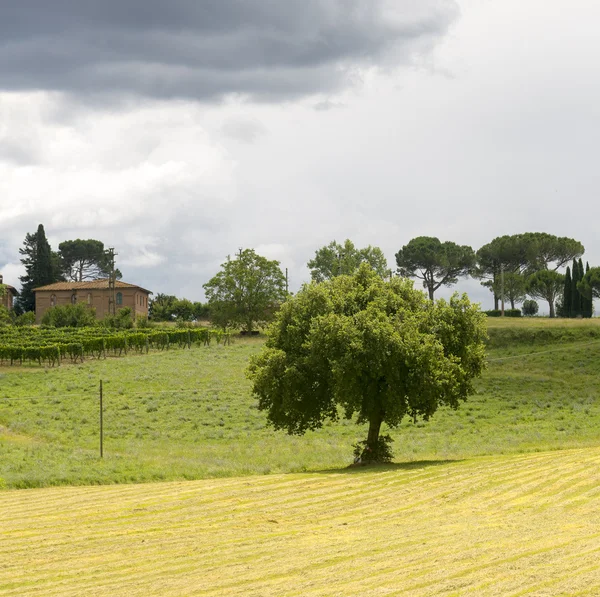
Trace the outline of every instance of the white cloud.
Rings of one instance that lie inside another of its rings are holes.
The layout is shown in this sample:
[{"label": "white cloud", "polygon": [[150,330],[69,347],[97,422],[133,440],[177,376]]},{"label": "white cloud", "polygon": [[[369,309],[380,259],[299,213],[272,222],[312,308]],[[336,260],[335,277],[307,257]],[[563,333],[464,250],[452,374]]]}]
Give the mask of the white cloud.
[{"label": "white cloud", "polygon": [[[0,267],[14,278],[23,237],[42,221],[54,246],[66,238],[92,237],[116,247],[125,278],[156,291],[202,299],[202,285],[215,273],[227,254],[248,246],[288,267],[293,291],[309,278],[305,264],[321,245],[350,238],[357,246],[380,245],[393,268],[395,252],[416,235],[430,235],[478,248],[496,236],[531,230],[571,236],[583,242],[590,265],[600,265],[600,247],[596,231],[600,213],[596,131],[600,128],[600,42],[595,30],[600,6],[590,0],[575,0],[566,10],[560,1],[541,2],[462,0],[460,19],[433,53],[425,38],[411,47],[412,57],[402,61],[419,67],[401,70],[390,68],[389,55],[373,68],[356,68],[351,74],[362,83],[332,92],[329,85],[315,86],[317,67],[307,88],[319,93],[269,104],[235,100],[204,105],[181,101],[141,101],[130,98],[111,105],[85,105],[85,98],[43,93],[0,94]],[[491,308],[491,294],[474,280],[463,280],[456,286]],[[302,88],[303,70],[288,72],[290,88]],[[404,40],[411,30],[407,16],[402,16]],[[418,3],[404,3],[414,11]]]}]

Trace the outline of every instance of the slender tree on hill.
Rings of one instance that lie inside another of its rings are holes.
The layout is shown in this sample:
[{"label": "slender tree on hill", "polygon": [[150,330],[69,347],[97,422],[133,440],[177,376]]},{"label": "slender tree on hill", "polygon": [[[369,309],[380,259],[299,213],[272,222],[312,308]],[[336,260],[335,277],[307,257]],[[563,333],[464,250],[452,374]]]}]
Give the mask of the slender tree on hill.
[{"label": "slender tree on hill", "polygon": [[22,311],[35,311],[35,296],[33,290],[38,287],[53,283],[61,279],[58,254],[53,252],[47,240],[43,226],[41,223],[34,234],[27,233],[23,245],[18,251],[22,255],[21,262],[25,266],[26,273],[20,279],[22,285],[20,294],[18,298],[19,306]]},{"label": "slender tree on hill", "polygon": [[571,272],[571,313],[570,317],[579,317],[581,314],[581,296],[577,287],[581,279],[579,271],[579,264],[576,259],[573,259],[573,266]]},{"label": "slender tree on hill", "polygon": [[[593,315],[593,300],[592,295],[588,296],[588,293],[583,292],[578,289],[582,298],[582,313],[583,317],[587,318],[591,318]],[[590,267],[588,262],[586,262],[586,266],[585,273],[580,281],[581,283],[586,277],[590,271]]]},{"label": "slender tree on hill", "polygon": [[571,317],[572,309],[572,283],[571,268],[567,266],[565,277],[563,293],[563,298],[562,311],[561,316],[567,317]]}]

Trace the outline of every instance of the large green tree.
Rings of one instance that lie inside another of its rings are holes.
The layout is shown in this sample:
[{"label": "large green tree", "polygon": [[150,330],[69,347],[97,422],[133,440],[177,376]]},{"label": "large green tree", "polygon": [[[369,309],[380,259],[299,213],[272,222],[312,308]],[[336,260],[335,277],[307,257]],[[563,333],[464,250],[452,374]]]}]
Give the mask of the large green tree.
[{"label": "large green tree", "polygon": [[406,279],[396,278],[385,281],[365,264],[352,276],[340,276],[320,284],[311,283],[284,304],[271,327],[266,346],[260,354],[252,358],[248,371],[260,409],[267,411],[268,420],[276,428],[295,434],[322,427],[326,419],[336,420],[341,415],[349,419],[356,415],[358,423],[368,423],[365,458],[379,453],[381,426],[397,427],[405,416],[428,420],[441,404],[455,408],[473,391],[472,380],[481,373],[485,363],[485,318],[466,296],[454,295],[450,301],[431,302]]},{"label": "large green tree", "polygon": [[386,259],[380,248],[369,246],[359,249],[347,238],[342,246],[334,240],[329,245],[322,247],[315,252],[315,257],[307,263],[313,281],[321,282],[339,275],[349,275],[356,272],[361,263],[367,263],[382,277],[388,276],[389,272]]},{"label": "large green tree", "polygon": [[555,318],[555,305],[556,299],[560,296],[564,289],[564,280],[565,276],[555,271],[543,269],[529,276],[528,281],[527,294],[534,298],[542,299],[548,301],[549,305],[549,318]]},{"label": "large green tree", "polygon": [[451,241],[441,242],[438,238],[422,236],[413,239],[396,254],[397,271],[403,277],[415,277],[423,281],[423,287],[427,289],[430,300],[434,301],[434,292],[442,286],[451,286],[456,283],[459,277],[466,276],[473,270],[476,260],[475,254],[470,246],[460,246]]},{"label": "large green tree", "polygon": [[269,322],[280,305],[286,298],[286,281],[278,262],[259,255],[252,249],[240,250],[234,259],[228,258],[221,266],[221,270],[213,278],[203,285],[211,312],[211,316],[218,319],[217,323],[224,327],[231,325],[239,325],[243,330],[251,332],[258,326]]},{"label": "large green tree", "polygon": [[111,271],[111,264],[108,256],[101,241],[90,239],[84,240],[80,239],[63,241],[59,245],[59,253],[62,273],[68,280],[80,282],[86,280],[92,280],[109,276]]},{"label": "large green tree", "polygon": [[35,311],[35,295],[33,290],[38,287],[53,283],[62,279],[60,271],[58,254],[52,251],[45,234],[44,228],[41,223],[34,234],[27,233],[22,247],[18,251],[22,255],[21,262],[25,268],[26,275],[19,277],[22,285],[18,300],[19,307],[22,312]]}]

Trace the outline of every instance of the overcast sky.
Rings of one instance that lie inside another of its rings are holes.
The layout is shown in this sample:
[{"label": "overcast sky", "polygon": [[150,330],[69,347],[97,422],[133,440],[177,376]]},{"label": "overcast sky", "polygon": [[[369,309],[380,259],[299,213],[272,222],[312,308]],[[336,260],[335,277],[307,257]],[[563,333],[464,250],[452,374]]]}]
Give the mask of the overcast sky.
[{"label": "overcast sky", "polygon": [[[6,282],[18,287],[21,270],[18,251],[26,234],[42,223],[54,250],[63,239],[95,238],[116,249],[124,280],[160,292],[202,301],[202,286],[238,248],[251,248],[289,268],[292,291],[310,279],[306,264],[320,246],[349,238],[358,246],[380,245],[393,267],[395,252],[415,236],[428,235],[478,248],[498,235],[539,230],[582,241],[590,265],[600,265],[600,169],[598,165],[600,118],[600,3],[594,0],[285,0],[21,0],[3,3],[0,20],[0,270]],[[471,279],[456,285],[491,309],[491,294]]]}]

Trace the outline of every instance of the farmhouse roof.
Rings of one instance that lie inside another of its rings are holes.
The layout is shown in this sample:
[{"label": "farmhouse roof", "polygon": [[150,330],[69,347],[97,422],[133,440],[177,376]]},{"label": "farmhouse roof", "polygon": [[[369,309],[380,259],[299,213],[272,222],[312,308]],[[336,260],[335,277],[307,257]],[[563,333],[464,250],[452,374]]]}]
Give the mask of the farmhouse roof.
[{"label": "farmhouse roof", "polygon": [[7,284],[3,284],[5,288],[9,291],[15,296],[19,295],[18,294],[18,291],[12,286]]},{"label": "farmhouse roof", "polygon": [[[89,281],[75,282],[58,282],[33,289],[34,292],[39,291],[68,291],[75,290],[98,289],[109,289],[109,282],[108,278]],[[114,287],[123,289],[130,288],[136,288],[152,295],[152,292],[139,286],[117,280]]]}]

